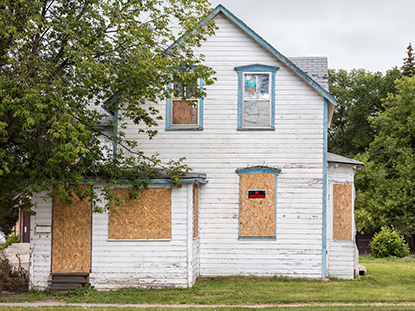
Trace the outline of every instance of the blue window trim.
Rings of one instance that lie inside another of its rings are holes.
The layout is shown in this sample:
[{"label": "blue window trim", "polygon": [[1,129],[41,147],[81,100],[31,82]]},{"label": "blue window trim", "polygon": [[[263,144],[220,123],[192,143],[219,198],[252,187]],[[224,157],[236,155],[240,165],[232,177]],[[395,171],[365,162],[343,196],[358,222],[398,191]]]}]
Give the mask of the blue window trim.
[{"label": "blue window trim", "polygon": [[240,219],[241,203],[241,188],[240,177],[239,180],[239,198],[238,221],[238,239],[241,240],[276,240],[277,236],[277,178],[281,170],[276,168],[269,167],[255,166],[257,167],[252,167],[240,169],[237,169],[236,172],[239,176],[243,174],[275,174],[275,187],[274,191],[275,195],[275,237],[241,237]]},{"label": "blue window trim", "polygon": [[[204,104],[204,100],[201,96],[198,101],[198,124],[193,126],[190,126],[192,125],[182,127],[179,125],[172,125],[171,121],[172,113],[172,99],[173,98],[169,97],[166,100],[166,128],[164,128],[168,131],[174,131],[179,130],[181,131],[186,130],[195,131],[199,130],[203,130],[203,116]],[[204,82],[202,78],[200,78],[199,81],[199,86],[202,91],[204,87]],[[171,92],[172,86],[170,82],[167,86],[168,93],[171,94]]]},{"label": "blue window trim", "polygon": [[[181,181],[181,183],[185,184],[190,183],[199,183],[204,184],[209,183],[207,182],[209,181],[204,178],[190,178],[186,179],[184,177]],[[149,183],[156,184],[172,184],[174,181],[171,179],[164,179],[160,178],[162,179],[148,179]],[[105,179],[101,180],[87,179],[83,179],[82,182],[85,183],[106,183],[111,181]],[[144,180],[135,180],[133,181],[128,181],[128,184],[141,182]],[[119,179],[118,181],[124,181],[120,179]]]},{"label": "blue window trim", "polygon": [[100,106],[109,112],[109,113],[113,115],[113,123],[114,121],[113,128],[113,160],[114,162],[117,155],[118,143],[118,130],[119,108],[119,104],[118,100],[119,92],[116,92],[116,93],[106,100],[106,102]]},{"label": "blue window trim", "polygon": [[323,142],[323,187],[322,222],[322,272],[321,277],[324,278],[326,277],[327,255],[327,186],[328,182],[327,173],[328,175],[327,169],[328,131],[328,100],[324,98],[324,109]]},{"label": "blue window trim", "polygon": [[[251,64],[253,65],[242,66],[234,68],[238,75],[238,113],[237,130],[246,131],[244,130],[252,131],[271,130],[271,131],[275,130],[275,74],[279,67],[257,64]],[[271,82],[270,115],[271,113],[270,127],[243,127],[242,121],[243,115],[243,74],[251,72],[262,72],[271,74]]]}]

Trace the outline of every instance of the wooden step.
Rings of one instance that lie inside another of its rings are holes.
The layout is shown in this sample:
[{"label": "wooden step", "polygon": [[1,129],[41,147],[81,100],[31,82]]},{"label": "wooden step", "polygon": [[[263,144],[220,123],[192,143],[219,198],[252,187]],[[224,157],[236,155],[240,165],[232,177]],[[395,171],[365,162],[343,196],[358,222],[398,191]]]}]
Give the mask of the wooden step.
[{"label": "wooden step", "polygon": [[61,292],[66,292],[72,290],[82,289],[85,285],[89,283],[89,273],[52,273],[52,278],[49,289],[54,290]]}]

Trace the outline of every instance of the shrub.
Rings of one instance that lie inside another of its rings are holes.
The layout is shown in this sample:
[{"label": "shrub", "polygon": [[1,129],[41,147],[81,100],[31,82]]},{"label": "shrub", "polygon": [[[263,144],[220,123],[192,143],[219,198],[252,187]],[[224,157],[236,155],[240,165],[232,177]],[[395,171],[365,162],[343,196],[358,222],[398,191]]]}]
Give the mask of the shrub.
[{"label": "shrub", "polygon": [[28,290],[29,279],[26,271],[21,268],[17,271],[13,271],[13,268],[8,260],[5,255],[4,252],[0,251],[0,291],[23,292]]},{"label": "shrub", "polygon": [[393,228],[389,228],[383,225],[380,232],[376,233],[370,245],[372,251],[372,255],[377,258],[382,258],[392,256],[400,258],[407,256],[410,254],[409,248],[405,241],[403,237],[399,235],[397,231]]},{"label": "shrub", "polygon": [[9,246],[13,244],[14,243],[18,243],[19,238],[15,235],[13,234],[7,237],[5,242],[4,244],[0,244],[0,251],[4,250],[5,249]]}]

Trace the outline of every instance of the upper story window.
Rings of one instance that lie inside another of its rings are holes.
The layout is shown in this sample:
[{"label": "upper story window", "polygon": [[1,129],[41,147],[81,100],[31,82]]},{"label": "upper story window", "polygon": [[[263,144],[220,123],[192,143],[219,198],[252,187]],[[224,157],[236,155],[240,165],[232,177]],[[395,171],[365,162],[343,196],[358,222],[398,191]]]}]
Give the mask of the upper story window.
[{"label": "upper story window", "polygon": [[279,67],[260,65],[256,64],[247,66],[235,67],[235,69],[238,73],[238,130],[275,130],[275,73]]},{"label": "upper story window", "polygon": [[169,87],[171,93],[171,97],[167,99],[167,105],[166,128],[168,130],[203,130],[203,99],[197,96],[203,87],[203,80],[201,79],[194,78],[185,83],[178,80],[173,82]]}]

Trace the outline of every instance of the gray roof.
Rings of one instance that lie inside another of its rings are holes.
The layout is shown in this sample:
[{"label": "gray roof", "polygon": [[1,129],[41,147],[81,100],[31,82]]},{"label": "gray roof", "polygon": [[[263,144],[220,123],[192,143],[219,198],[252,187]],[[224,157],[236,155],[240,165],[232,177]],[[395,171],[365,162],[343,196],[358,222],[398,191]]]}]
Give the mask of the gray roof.
[{"label": "gray roof", "polygon": [[338,163],[345,164],[358,165],[362,166],[365,164],[363,163],[358,161],[345,157],[335,154],[328,152],[327,155],[327,161],[330,163]]},{"label": "gray roof", "polygon": [[329,90],[328,75],[328,61],[326,57],[289,57],[289,60],[292,62],[303,71],[323,88],[328,91]]}]

